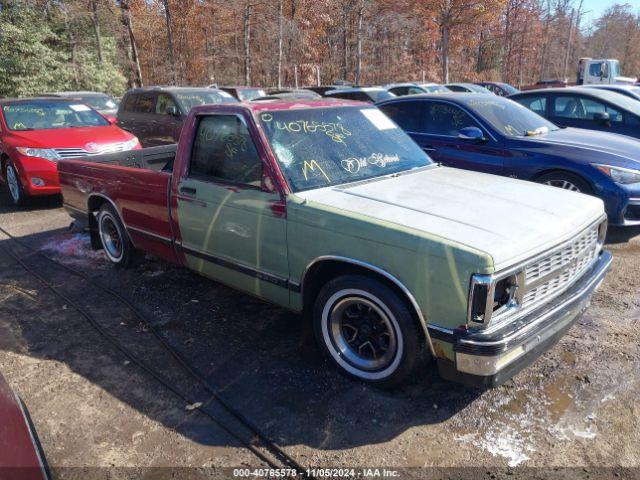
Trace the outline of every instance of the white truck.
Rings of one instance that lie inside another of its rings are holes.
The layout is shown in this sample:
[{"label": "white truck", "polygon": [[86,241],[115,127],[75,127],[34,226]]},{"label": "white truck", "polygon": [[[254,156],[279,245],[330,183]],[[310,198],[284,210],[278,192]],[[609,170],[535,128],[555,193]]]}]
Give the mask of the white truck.
[{"label": "white truck", "polygon": [[577,85],[604,84],[632,85],[636,83],[637,79],[621,76],[620,65],[618,60],[614,59],[594,59],[586,57],[580,59],[578,63],[577,81]]}]

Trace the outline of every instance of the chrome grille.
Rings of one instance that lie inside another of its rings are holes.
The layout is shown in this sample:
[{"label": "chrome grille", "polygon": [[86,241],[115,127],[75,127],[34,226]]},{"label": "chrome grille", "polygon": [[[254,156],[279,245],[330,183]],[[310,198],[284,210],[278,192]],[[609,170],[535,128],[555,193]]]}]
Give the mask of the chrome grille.
[{"label": "chrome grille", "polygon": [[91,156],[109,153],[113,153],[125,151],[125,143],[114,143],[116,144],[111,144],[99,146],[96,150],[91,152],[82,148],[58,148],[54,150],[59,157],[64,159],[71,158],[75,158],[87,156]]},{"label": "chrome grille", "polygon": [[532,308],[552,296],[558,295],[568,288],[574,281],[578,279],[585,270],[595,262],[597,255],[598,229],[599,225],[595,224],[584,231],[573,241],[539,260],[525,267],[525,291],[522,301],[522,307],[526,309]]}]

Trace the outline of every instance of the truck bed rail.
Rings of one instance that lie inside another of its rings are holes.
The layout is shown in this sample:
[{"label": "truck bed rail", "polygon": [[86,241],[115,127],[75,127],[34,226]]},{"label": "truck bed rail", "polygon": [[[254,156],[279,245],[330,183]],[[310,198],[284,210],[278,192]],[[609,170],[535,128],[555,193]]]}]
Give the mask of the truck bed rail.
[{"label": "truck bed rail", "polygon": [[150,147],[139,150],[135,150],[89,156],[77,158],[80,161],[104,164],[111,164],[128,167],[145,169],[157,171],[172,171],[177,148],[176,144]]}]

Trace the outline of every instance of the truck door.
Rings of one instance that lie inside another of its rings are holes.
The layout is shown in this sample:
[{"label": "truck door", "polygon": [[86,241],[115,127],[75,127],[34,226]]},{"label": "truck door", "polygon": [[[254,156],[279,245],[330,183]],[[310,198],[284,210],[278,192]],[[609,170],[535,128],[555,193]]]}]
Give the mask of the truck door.
[{"label": "truck door", "polygon": [[184,255],[184,260],[190,268],[217,281],[286,306],[289,301],[286,226],[280,195],[265,172],[263,160],[249,131],[247,117],[235,114],[209,114],[196,117],[195,135],[187,169],[182,173],[174,196],[180,237],[178,248]]}]

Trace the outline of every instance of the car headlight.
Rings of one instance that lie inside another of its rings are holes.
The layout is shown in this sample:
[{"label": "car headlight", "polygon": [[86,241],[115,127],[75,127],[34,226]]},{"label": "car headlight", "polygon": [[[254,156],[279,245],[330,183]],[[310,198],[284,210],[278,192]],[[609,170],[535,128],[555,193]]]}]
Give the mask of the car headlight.
[{"label": "car headlight", "polygon": [[468,326],[486,328],[492,319],[517,308],[521,305],[523,292],[524,276],[524,271],[517,271],[506,275],[499,276],[478,274],[472,276],[469,295],[468,314]]},{"label": "car headlight", "polygon": [[45,149],[25,147],[17,147],[16,150],[21,154],[25,156],[42,158],[51,161],[58,161],[60,158],[56,152],[52,149]]},{"label": "car headlight", "polygon": [[137,137],[133,137],[133,138],[123,143],[123,146],[124,150],[132,150],[139,146],[141,146]]},{"label": "car headlight", "polygon": [[640,171],[621,167],[616,167],[605,165],[593,164],[593,166],[611,178],[615,182],[621,184],[627,184],[640,183]]}]

